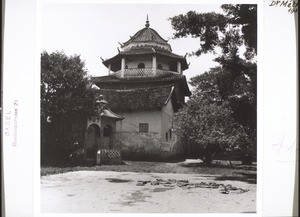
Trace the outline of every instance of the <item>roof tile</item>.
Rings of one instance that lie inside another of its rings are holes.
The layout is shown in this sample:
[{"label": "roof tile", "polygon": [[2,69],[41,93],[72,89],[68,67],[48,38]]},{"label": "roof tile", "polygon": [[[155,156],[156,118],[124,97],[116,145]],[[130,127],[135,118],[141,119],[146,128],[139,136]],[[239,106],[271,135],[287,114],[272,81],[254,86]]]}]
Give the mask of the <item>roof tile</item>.
[{"label": "roof tile", "polygon": [[173,90],[173,86],[159,86],[161,87],[156,87],[144,88],[124,90],[106,89],[102,89],[98,90],[98,93],[104,96],[108,103],[108,107],[114,111],[131,111],[158,110],[162,108],[165,104]]},{"label": "roof tile", "polygon": [[160,36],[154,29],[150,28],[144,28],[140,30],[139,30],[135,35],[128,40],[129,41],[124,42],[124,46],[125,46],[133,42],[155,42],[165,44],[167,44],[167,41]]}]

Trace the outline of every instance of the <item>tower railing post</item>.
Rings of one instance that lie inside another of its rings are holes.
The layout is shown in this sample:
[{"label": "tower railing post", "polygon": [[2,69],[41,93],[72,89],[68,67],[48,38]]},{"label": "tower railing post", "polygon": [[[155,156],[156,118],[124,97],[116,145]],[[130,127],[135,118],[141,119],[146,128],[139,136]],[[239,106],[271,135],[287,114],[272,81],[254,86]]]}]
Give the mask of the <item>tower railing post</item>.
[{"label": "tower railing post", "polygon": [[109,64],[108,67],[108,75],[110,75],[111,71],[111,64]]},{"label": "tower railing post", "polygon": [[156,74],[157,63],[156,56],[153,56],[152,59],[152,69],[153,75],[157,75]]},{"label": "tower railing post", "polygon": [[125,67],[125,58],[123,57],[121,61],[121,77],[123,78],[124,77]]},{"label": "tower railing post", "polygon": [[177,72],[180,74],[182,74],[181,63],[179,60],[177,63]]}]

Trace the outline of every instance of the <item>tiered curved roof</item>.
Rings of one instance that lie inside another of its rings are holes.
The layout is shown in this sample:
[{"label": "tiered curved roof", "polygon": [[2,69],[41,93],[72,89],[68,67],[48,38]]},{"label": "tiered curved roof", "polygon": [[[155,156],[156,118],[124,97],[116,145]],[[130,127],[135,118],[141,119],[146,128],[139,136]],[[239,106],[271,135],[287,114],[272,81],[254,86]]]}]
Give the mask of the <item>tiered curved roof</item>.
[{"label": "tiered curved roof", "polygon": [[154,54],[167,57],[181,62],[183,70],[187,69],[188,65],[185,57],[173,53],[170,45],[167,40],[163,39],[155,30],[149,27],[150,25],[147,17],[145,28],[140,30],[133,36],[129,40],[125,42],[121,45],[122,50],[118,54],[111,58],[104,60],[103,63],[106,67],[110,64],[116,61],[119,61],[122,57],[129,56],[141,55]]},{"label": "tiered curved roof", "polygon": [[145,43],[149,44],[149,43],[157,46],[158,47],[165,47],[166,50],[172,51],[171,48],[171,47],[168,43],[168,41],[162,38],[154,29],[147,27],[145,27],[137,32],[136,34],[127,41],[123,43],[123,44],[121,47],[122,49],[127,50],[128,46],[133,45],[137,46],[141,45]]},{"label": "tiered curved roof", "polygon": [[163,76],[155,77],[149,77],[146,79],[135,77],[125,78],[121,78],[113,74],[111,75],[96,77],[92,77],[92,82],[101,88],[103,86],[102,84],[112,85],[119,84],[130,84],[138,82],[141,83],[148,83],[155,82],[161,85],[161,86],[166,85],[166,86],[173,85],[176,83],[180,84],[182,88],[183,92],[185,96],[189,96],[192,94],[191,93],[187,84],[186,77],[185,75],[173,74],[167,74]]}]

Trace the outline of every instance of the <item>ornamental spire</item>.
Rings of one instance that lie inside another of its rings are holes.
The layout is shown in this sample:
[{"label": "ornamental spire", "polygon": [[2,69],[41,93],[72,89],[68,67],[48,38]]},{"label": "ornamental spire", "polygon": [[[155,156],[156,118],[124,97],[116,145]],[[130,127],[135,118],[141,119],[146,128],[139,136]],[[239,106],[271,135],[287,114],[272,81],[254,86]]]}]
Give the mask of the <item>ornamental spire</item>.
[{"label": "ornamental spire", "polygon": [[149,23],[148,17],[148,13],[147,16],[147,18],[145,26],[147,28],[149,28],[150,24]]}]

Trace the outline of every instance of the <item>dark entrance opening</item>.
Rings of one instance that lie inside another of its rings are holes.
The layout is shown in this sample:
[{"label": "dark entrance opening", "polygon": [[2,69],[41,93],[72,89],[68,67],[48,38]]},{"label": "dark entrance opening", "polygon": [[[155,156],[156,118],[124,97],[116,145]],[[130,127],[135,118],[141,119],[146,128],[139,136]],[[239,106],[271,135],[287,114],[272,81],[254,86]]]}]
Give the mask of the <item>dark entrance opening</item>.
[{"label": "dark entrance opening", "polygon": [[93,124],[88,127],[87,132],[86,150],[86,158],[92,159],[91,158],[95,159],[96,157],[96,153],[99,141],[100,141],[100,128],[97,124]]},{"label": "dark entrance opening", "polygon": [[109,124],[105,126],[103,130],[103,142],[104,142],[103,146],[106,148],[112,149],[111,139],[113,128],[110,124]]}]

